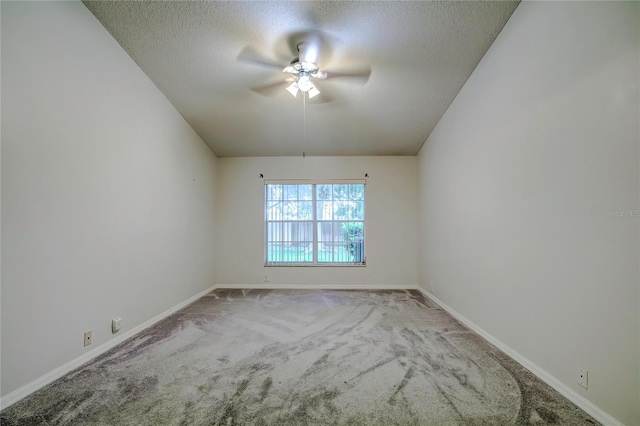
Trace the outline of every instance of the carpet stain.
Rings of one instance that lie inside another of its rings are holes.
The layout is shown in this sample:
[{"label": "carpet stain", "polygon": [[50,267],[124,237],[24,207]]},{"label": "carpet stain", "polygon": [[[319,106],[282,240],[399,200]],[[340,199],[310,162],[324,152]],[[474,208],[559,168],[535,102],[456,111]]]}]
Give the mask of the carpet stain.
[{"label": "carpet stain", "polygon": [[329,357],[329,353],[326,353],[323,355],[314,362],[302,375],[302,377],[305,377],[321,371],[326,363]]},{"label": "carpet stain", "polygon": [[409,381],[413,376],[414,372],[414,368],[410,367],[406,372],[402,380],[395,390],[393,394],[389,400],[389,404],[395,404],[395,399],[398,393],[402,391],[405,386],[409,383]]},{"label": "carpet stain", "polygon": [[250,381],[249,379],[246,379],[242,381],[238,387],[235,394],[234,393],[234,398],[240,397],[244,392],[246,389]]},{"label": "carpet stain", "polygon": [[535,410],[538,414],[546,423],[551,424],[557,424],[559,419],[557,415],[551,411],[543,407],[537,407]]},{"label": "carpet stain", "polygon": [[267,377],[264,381],[262,385],[261,393],[260,394],[260,401],[262,402],[268,395],[271,388],[273,384],[273,381],[271,377]]}]

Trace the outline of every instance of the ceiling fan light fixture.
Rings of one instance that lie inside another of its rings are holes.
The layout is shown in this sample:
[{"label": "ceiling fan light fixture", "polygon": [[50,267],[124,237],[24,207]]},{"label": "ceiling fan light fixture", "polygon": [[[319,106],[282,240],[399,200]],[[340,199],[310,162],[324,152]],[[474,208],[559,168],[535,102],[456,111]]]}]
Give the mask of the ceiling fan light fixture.
[{"label": "ceiling fan light fixture", "polygon": [[301,73],[297,81],[297,84],[300,91],[305,92],[309,91],[310,89],[315,87],[312,81],[310,76],[306,73]]},{"label": "ceiling fan light fixture", "polygon": [[299,90],[298,85],[295,81],[294,83],[293,83],[285,89],[293,96],[296,97]]},{"label": "ceiling fan light fixture", "polygon": [[307,92],[310,99],[314,97],[319,94],[320,94],[320,92],[313,84],[310,90]]}]

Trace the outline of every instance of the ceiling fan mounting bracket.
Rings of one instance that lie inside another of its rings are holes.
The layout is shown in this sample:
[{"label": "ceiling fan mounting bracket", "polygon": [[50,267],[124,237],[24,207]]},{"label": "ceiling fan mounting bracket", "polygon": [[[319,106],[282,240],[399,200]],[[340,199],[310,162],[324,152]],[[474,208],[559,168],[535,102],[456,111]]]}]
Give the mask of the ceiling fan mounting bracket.
[{"label": "ceiling fan mounting bracket", "polygon": [[284,72],[288,72],[293,74],[297,74],[303,72],[311,74],[316,74],[319,68],[317,64],[306,62],[301,62],[297,56],[291,61],[290,65],[283,70]]}]

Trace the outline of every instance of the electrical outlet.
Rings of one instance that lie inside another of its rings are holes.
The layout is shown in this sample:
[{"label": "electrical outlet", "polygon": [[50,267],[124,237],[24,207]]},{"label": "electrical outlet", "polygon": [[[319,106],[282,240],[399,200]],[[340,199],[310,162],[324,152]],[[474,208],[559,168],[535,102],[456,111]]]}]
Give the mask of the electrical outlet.
[{"label": "electrical outlet", "polygon": [[90,330],[85,332],[84,333],[84,346],[87,346],[91,344],[92,342],[92,331]]},{"label": "electrical outlet", "polygon": [[269,277],[270,276],[266,275],[264,277],[264,282],[269,282]]},{"label": "electrical outlet", "polygon": [[112,321],[112,333],[114,333],[114,334],[120,330],[121,329],[122,319],[119,317],[115,317]]},{"label": "electrical outlet", "polygon": [[588,389],[588,370],[580,366],[578,366],[578,371],[577,382],[578,384],[586,389]]}]

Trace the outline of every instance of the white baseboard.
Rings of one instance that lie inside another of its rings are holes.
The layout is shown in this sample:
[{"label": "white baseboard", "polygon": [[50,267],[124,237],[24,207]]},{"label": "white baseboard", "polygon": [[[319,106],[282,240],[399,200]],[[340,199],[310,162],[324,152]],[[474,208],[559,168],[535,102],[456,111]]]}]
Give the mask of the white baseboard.
[{"label": "white baseboard", "polygon": [[513,359],[536,376],[542,380],[595,419],[604,425],[617,426],[625,426],[614,418],[573,390],[546,371],[532,362],[522,355],[508,346],[444,303],[431,293],[417,285],[415,288],[469,328],[481,336]]},{"label": "white baseboard", "polygon": [[307,285],[289,284],[280,284],[265,282],[266,283],[252,284],[219,284],[214,287],[216,288],[223,289],[294,289],[298,290],[305,289],[322,289],[333,290],[337,289],[354,290],[362,289],[365,290],[398,290],[417,289],[416,285],[369,285],[347,284],[311,284]]},{"label": "white baseboard", "polygon": [[59,378],[81,366],[92,359],[100,355],[129,338],[149,327],[198,299],[216,288],[216,285],[205,290],[174,306],[145,322],[112,339],[48,373],[10,393],[0,399],[0,410],[4,409]]}]

